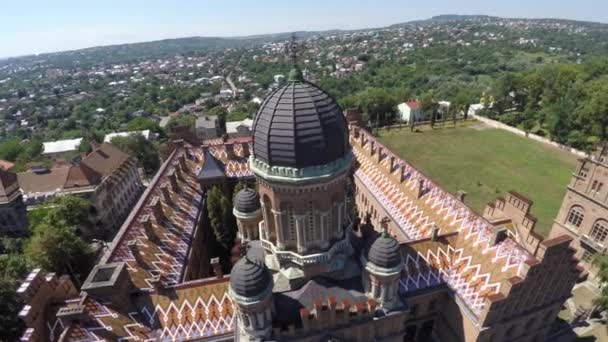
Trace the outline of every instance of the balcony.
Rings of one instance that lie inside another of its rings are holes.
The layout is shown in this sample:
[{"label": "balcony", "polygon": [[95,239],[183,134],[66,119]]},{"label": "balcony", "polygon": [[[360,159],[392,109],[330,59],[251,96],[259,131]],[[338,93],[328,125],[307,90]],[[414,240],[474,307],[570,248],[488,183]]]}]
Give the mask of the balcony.
[{"label": "balcony", "polygon": [[352,228],[352,222],[349,223],[347,227],[344,232],[345,232],[343,239],[335,242],[331,248],[325,252],[306,255],[302,255],[289,251],[283,251],[277,250],[275,246],[271,242],[261,238],[261,242],[263,247],[268,253],[272,253],[280,263],[291,262],[301,266],[314,264],[328,262],[337,254],[347,251],[350,247],[349,239]]}]

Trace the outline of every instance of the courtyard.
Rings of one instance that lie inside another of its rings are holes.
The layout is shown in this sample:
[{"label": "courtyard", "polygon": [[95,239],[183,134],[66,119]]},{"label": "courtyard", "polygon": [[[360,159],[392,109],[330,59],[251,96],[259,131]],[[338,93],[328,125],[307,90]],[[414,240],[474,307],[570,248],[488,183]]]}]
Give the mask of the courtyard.
[{"label": "courtyard", "polygon": [[465,202],[477,212],[482,215],[485,205],[510,190],[515,190],[533,200],[532,214],[538,218],[536,231],[544,236],[548,235],[552,222],[560,207],[566,186],[577,163],[575,156],[567,152],[502,130],[490,128],[477,121],[460,122],[455,128],[452,124],[419,127],[412,133],[408,127],[379,131],[379,138],[382,143],[428,176],[434,181],[453,194],[460,190],[467,191]]}]

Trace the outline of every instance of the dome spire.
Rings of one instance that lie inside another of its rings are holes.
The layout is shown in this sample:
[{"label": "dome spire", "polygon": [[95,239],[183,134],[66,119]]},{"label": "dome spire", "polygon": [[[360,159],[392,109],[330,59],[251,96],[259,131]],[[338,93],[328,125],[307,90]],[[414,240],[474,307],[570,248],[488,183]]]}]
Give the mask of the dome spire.
[{"label": "dome spire", "polygon": [[287,45],[286,50],[287,48],[288,55],[290,59],[292,64],[292,68],[289,73],[288,78],[288,82],[300,82],[304,81],[303,74],[298,65],[298,50],[300,46],[296,41],[296,37],[295,33],[292,33],[291,40]]}]

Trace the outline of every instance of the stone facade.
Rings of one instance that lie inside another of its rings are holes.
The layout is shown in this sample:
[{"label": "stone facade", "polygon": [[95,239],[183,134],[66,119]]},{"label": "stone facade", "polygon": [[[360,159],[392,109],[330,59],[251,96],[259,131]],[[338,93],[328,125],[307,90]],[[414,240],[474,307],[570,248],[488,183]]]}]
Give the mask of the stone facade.
[{"label": "stone facade", "polygon": [[585,267],[589,268],[592,255],[596,253],[606,253],[608,243],[608,147],[604,146],[592,156],[579,159],[579,163],[566,190],[565,196],[552,228],[550,237],[558,236],[564,234],[570,236],[573,240],[572,246],[577,249],[577,255],[584,263]]}]

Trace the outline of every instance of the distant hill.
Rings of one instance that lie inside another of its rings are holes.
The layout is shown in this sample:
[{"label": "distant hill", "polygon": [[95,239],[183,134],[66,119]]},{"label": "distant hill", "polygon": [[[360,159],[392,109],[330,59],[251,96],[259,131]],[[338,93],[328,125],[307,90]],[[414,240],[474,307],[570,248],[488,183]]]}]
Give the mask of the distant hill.
[{"label": "distant hill", "polygon": [[[29,64],[46,63],[58,67],[69,68],[104,63],[122,63],[151,58],[160,58],[170,55],[210,51],[228,48],[239,48],[258,45],[264,43],[288,40],[293,32],[278,33],[237,37],[191,37],[127,44],[94,47],[85,49],[4,59],[0,59],[0,64],[10,63]],[[484,15],[467,15],[445,14],[426,19],[399,23],[387,27],[394,27],[427,24],[439,24],[452,22],[473,20],[486,21],[502,20],[504,18]],[[356,32],[370,29],[348,30],[340,30],[336,29],[324,31],[299,31],[294,33],[300,40],[315,36],[328,36]],[[521,18],[520,20],[549,21],[581,25],[597,29],[608,30],[608,24],[559,19],[527,19]]]}]

